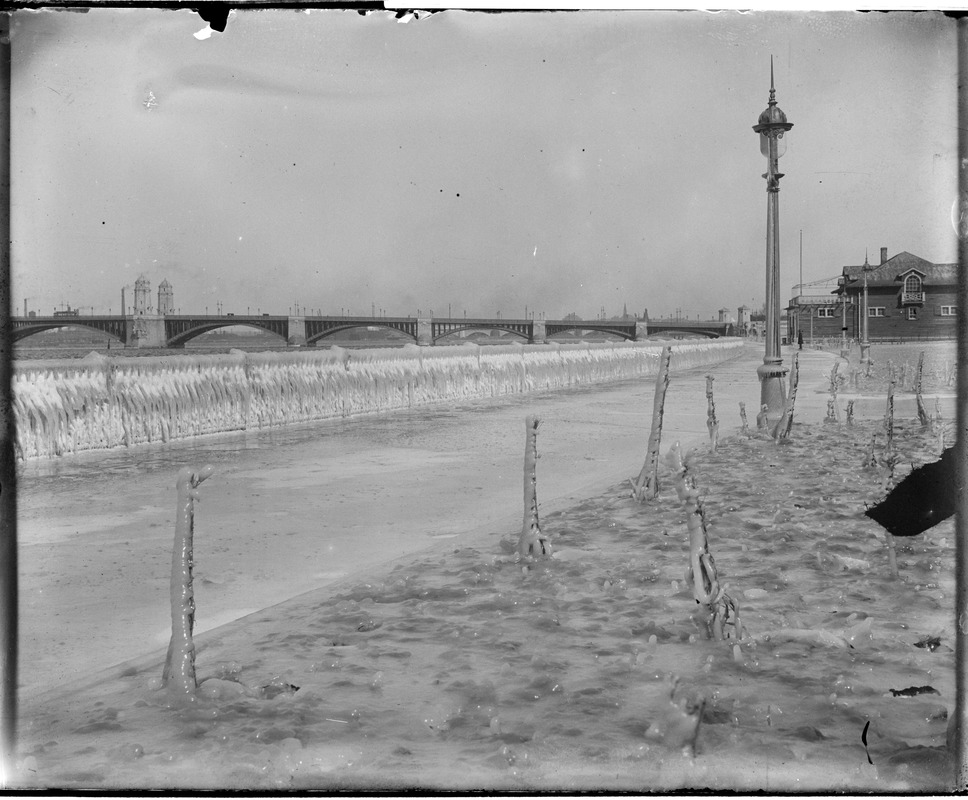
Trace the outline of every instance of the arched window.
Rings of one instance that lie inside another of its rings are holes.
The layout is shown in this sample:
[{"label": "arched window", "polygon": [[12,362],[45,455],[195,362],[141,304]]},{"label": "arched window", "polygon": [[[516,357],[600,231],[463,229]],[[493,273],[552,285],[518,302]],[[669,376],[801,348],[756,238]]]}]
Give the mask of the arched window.
[{"label": "arched window", "polygon": [[913,304],[922,304],[924,301],[923,286],[921,277],[917,274],[912,272],[904,278],[901,300],[902,305]]},{"label": "arched window", "polygon": [[922,288],[922,283],[920,277],[915,274],[911,274],[905,278],[903,291],[905,295],[920,295]]}]

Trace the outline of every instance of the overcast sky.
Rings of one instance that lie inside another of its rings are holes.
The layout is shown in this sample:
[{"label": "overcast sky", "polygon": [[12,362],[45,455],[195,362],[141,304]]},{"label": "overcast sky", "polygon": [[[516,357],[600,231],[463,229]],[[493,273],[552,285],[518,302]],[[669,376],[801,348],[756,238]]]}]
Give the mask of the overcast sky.
[{"label": "overcast sky", "polygon": [[181,312],[285,312],[296,303],[325,312],[416,314],[522,317],[526,307],[553,318],[628,312],[713,317],[718,308],[762,304],[765,290],[766,165],[752,127],[768,102],[772,54],[778,104],[794,124],[780,168],[781,287],[784,303],[799,280],[799,230],[803,231],[803,278],[809,282],[838,274],[842,266],[905,250],[939,263],[957,260],[951,210],[956,194],[956,25],[939,14],[673,12],[485,13],[447,11],[403,24],[384,12],[274,10],[232,12],[225,32],[195,38],[205,24],[189,10],[97,9],[85,13],[16,11],[13,15],[13,303],[48,313],[61,304],[117,314],[122,289],[144,274],[155,288],[167,277]]}]

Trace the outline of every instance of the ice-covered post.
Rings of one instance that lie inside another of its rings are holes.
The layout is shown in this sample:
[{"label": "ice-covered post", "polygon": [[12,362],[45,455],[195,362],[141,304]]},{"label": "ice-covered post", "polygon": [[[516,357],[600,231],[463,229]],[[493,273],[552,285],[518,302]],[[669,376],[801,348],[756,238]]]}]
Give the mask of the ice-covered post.
[{"label": "ice-covered post", "polygon": [[746,433],[749,431],[749,427],[748,422],[745,403],[743,401],[739,401],[739,411],[742,425],[741,432]]},{"label": "ice-covered post", "polygon": [[170,584],[170,600],[172,631],[162,677],[163,685],[167,687],[171,699],[190,702],[196,690],[195,659],[195,650],[192,637],[195,611],[192,570],[193,562],[194,502],[199,497],[198,486],[215,472],[213,467],[205,466],[199,472],[185,467],[179,472],[177,483],[177,509]]},{"label": "ice-covered post", "polygon": [[786,401],[784,407],[783,415],[777,424],[773,432],[774,439],[781,438],[787,438],[791,432],[799,377],[799,365],[798,367],[799,353],[794,353],[789,380],[789,388]]},{"label": "ice-covered post", "polygon": [[668,460],[676,475],[676,491],[688,515],[690,561],[686,573],[686,581],[692,584],[694,597],[701,610],[697,619],[707,638],[717,640],[731,638],[742,639],[742,630],[737,606],[720,584],[715,564],[708,547],[708,536],[705,509],[694,481],[689,477],[678,443],[668,453]]},{"label": "ice-covered post", "polygon": [[[893,440],[894,436],[894,418],[895,404],[894,395],[895,383],[893,379],[889,381],[888,388],[885,419],[885,424],[887,437],[886,446],[887,457],[890,459],[893,455],[894,444]],[[893,475],[893,467],[891,469]]]},{"label": "ice-covered post", "polygon": [[864,468],[877,470],[877,460],[875,450],[875,443],[876,439],[875,434],[872,433],[870,439],[862,464]]},{"label": "ice-covered post", "polygon": [[841,382],[841,378],[838,373],[839,369],[839,362],[835,362],[831,370],[829,381],[829,389],[834,415],[834,420],[839,422],[839,410],[837,406],[837,397]]},{"label": "ice-covered post", "polygon": [[922,379],[923,371],[924,351],[920,351],[919,357],[915,375],[914,384],[916,399],[917,411],[920,424],[925,428],[930,427],[930,419],[924,405],[922,394]]},{"label": "ice-covered post", "polygon": [[638,501],[656,499],[659,490],[658,477],[659,454],[664,407],[664,402],[669,383],[669,369],[672,353],[671,347],[666,345],[661,353],[654,397],[652,421],[646,459],[638,477],[632,484],[631,496]]},{"label": "ice-covered post", "polygon": [[551,554],[552,548],[549,539],[543,535],[540,529],[536,488],[536,461],[538,457],[536,443],[539,420],[536,416],[528,416],[526,420],[526,442],[524,464],[524,520],[518,548],[520,557],[537,557]]},{"label": "ice-covered post", "polygon": [[716,414],[713,390],[713,385],[714,377],[711,375],[706,375],[707,421],[706,423],[710,438],[710,448],[712,452],[716,452],[718,441],[718,422]]},{"label": "ice-covered post", "polygon": [[[887,407],[885,419],[886,433],[885,454],[884,461],[887,471],[884,484],[885,491],[889,493],[894,485],[895,470],[898,460],[894,445],[894,393],[895,383],[892,377],[888,384]],[[890,572],[893,577],[899,577],[896,555],[896,550],[893,533],[886,531],[886,541]]]}]

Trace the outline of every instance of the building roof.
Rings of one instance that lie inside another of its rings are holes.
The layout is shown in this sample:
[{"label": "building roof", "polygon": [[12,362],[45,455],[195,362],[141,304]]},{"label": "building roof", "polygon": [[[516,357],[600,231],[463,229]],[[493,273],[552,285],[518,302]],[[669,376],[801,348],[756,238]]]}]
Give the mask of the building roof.
[{"label": "building roof", "polygon": [[[881,264],[871,265],[867,280],[868,286],[896,286],[903,280],[904,276],[914,269],[921,274],[925,285],[941,285],[958,283],[958,263],[935,264],[905,251],[904,250]],[[849,265],[843,267],[842,274],[851,282],[863,283],[864,265]]]}]

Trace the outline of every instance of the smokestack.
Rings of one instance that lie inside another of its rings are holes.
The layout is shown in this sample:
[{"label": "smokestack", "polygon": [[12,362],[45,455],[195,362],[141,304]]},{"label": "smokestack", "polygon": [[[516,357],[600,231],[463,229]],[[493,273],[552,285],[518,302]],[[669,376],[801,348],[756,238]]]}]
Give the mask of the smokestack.
[{"label": "smokestack", "polygon": [[886,263],[887,259],[887,247],[880,247],[880,263],[882,264]]},{"label": "smokestack", "polygon": [[126,316],[126,306],[125,289],[126,288],[122,287],[121,292],[121,312],[122,316]]},{"label": "smokestack", "polygon": [[25,297],[24,302],[24,317],[26,318],[28,315],[27,299]]}]

